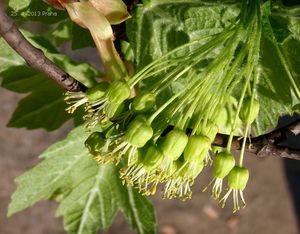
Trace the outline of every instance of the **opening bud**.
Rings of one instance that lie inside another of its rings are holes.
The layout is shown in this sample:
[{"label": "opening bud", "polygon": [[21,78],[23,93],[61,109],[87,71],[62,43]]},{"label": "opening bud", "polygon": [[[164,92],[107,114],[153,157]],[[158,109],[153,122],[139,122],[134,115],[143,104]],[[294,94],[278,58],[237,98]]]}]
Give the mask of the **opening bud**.
[{"label": "opening bud", "polygon": [[153,145],[148,148],[148,149],[144,159],[142,163],[143,163],[144,167],[147,171],[153,170],[158,167],[161,163],[163,159],[163,155],[159,149],[155,146]]},{"label": "opening bud", "polygon": [[177,160],[184,151],[185,148],[188,142],[188,138],[184,131],[183,131],[179,129],[175,129],[171,131],[170,131],[165,138],[160,146],[160,148],[164,155],[166,156],[170,159],[174,161]]},{"label": "opening bud", "polygon": [[196,161],[192,163],[190,162],[185,165],[183,169],[179,171],[179,175],[183,177],[186,177],[194,179],[195,178],[200,174],[204,167],[204,163],[200,161],[196,160]]},{"label": "opening bud", "polygon": [[115,82],[111,83],[106,93],[106,96],[110,102],[115,104],[119,104],[126,100],[130,96],[131,92],[129,85],[127,83],[120,81],[113,81]]},{"label": "opening bud", "polygon": [[161,163],[163,159],[163,155],[158,148],[154,144],[148,148],[145,156],[141,163],[131,165],[131,166],[121,169],[120,174],[121,172],[121,178],[129,185],[133,185],[144,195],[152,195],[156,192],[156,188],[159,182],[157,176],[158,167]]},{"label": "opening bud", "polygon": [[230,172],[228,176],[228,184],[230,188],[241,190],[241,191],[244,190],[247,184],[249,177],[249,172],[247,168],[238,166],[235,166]]},{"label": "opening bud", "polygon": [[194,183],[194,179],[200,174],[204,166],[204,162],[196,162],[192,163],[176,161],[177,166],[178,170],[176,174],[176,171],[173,176],[169,179],[168,179],[163,191],[163,198],[179,198],[184,201],[191,198],[192,194],[191,187]]},{"label": "opening bud", "polygon": [[235,164],[235,160],[233,156],[230,152],[224,151],[217,154],[213,162],[213,178],[206,188],[204,188],[203,192],[213,183],[214,183],[212,189],[211,194],[214,199],[219,199],[220,196],[222,192],[223,184],[223,178],[228,175],[234,166]]},{"label": "opening bud", "polygon": [[109,83],[105,82],[100,82],[102,83],[99,83],[93,87],[88,89],[86,92],[86,95],[89,101],[89,102],[93,102],[98,100],[99,99],[103,97],[106,91],[109,86]]},{"label": "opening bud", "polygon": [[151,127],[152,126],[147,125],[145,121],[142,118],[138,117],[135,119],[130,123],[128,128],[125,134],[124,139],[126,141],[130,144],[138,148],[140,148],[144,146],[152,137],[153,135],[153,131]]},{"label": "opening bud", "polygon": [[155,95],[150,92],[144,92],[139,94],[135,97],[134,98],[132,104],[132,108],[135,112],[139,112],[141,113],[146,112],[152,109],[156,103],[156,99]]},{"label": "opening bud", "polygon": [[125,107],[124,101],[123,103],[119,104],[109,103],[105,108],[104,113],[107,115],[108,119],[114,118],[118,116],[124,111]]},{"label": "opening bud", "polygon": [[214,140],[217,134],[219,129],[218,130],[218,126],[214,123],[210,121],[208,121],[206,125],[202,130],[202,134],[204,134],[206,136],[212,141]]},{"label": "opening bud", "polygon": [[228,183],[229,189],[228,191],[220,201],[220,202],[224,208],[225,204],[225,203],[231,193],[233,193],[233,204],[234,202],[233,212],[235,212],[240,209],[239,204],[239,196],[245,208],[246,204],[243,194],[243,191],[245,188],[247,184],[249,177],[249,171],[245,167],[235,166],[230,172],[228,176]]},{"label": "opening bud", "polygon": [[194,161],[203,161],[207,155],[210,148],[211,142],[210,138],[207,137],[207,136],[200,134],[198,135],[194,135],[189,137],[188,142],[184,150],[184,159],[189,162],[191,163]]},{"label": "opening bud", "polygon": [[93,132],[87,139],[84,144],[85,144],[86,147],[92,155],[96,156],[100,155],[101,152],[106,142],[105,137],[102,132]]},{"label": "opening bud", "polygon": [[229,173],[235,165],[235,160],[233,156],[230,152],[224,151],[217,154],[213,162],[213,176],[217,178],[223,178],[229,174]]},{"label": "opening bud", "polygon": [[243,104],[240,111],[239,116],[242,121],[247,124],[249,124],[253,123],[256,118],[257,117],[259,112],[260,106],[259,102],[255,99],[253,100],[252,107],[251,106],[251,97],[246,97],[243,102]]}]

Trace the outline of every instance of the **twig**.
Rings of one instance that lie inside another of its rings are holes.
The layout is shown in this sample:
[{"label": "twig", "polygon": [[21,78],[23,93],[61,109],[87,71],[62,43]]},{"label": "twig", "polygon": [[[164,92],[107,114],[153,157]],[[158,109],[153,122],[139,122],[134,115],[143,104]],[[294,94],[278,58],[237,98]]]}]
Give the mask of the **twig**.
[{"label": "twig", "polygon": [[[269,133],[256,137],[251,138],[247,143],[247,151],[255,154],[260,157],[267,157],[271,156],[275,157],[295,159],[300,161],[300,150],[292,149],[278,145],[282,142],[293,136],[299,135],[300,129],[300,121],[299,119],[287,126],[280,128],[276,129]],[[228,135],[218,134],[214,140],[213,145],[224,147],[226,146],[228,139]],[[235,137],[232,143],[232,149],[239,150],[242,144],[242,139]]]},{"label": "twig", "polygon": [[72,77],[67,73],[61,69],[46,57],[43,52],[39,49],[33,46],[22,34],[18,29],[15,24],[13,20],[6,14],[4,6],[0,3],[0,34],[9,45],[24,59],[29,66],[41,72],[51,79],[55,81],[59,85],[66,90],[71,91],[85,91],[86,87],[81,83]]}]

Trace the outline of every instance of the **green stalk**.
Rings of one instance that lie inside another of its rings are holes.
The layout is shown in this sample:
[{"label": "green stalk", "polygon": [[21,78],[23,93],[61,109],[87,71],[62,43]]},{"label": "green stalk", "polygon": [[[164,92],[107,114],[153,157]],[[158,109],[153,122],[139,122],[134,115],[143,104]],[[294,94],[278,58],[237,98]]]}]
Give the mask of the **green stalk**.
[{"label": "green stalk", "polygon": [[[218,86],[216,93],[215,91],[216,96],[219,96],[225,101],[231,94],[231,92],[228,92],[228,88],[227,90],[228,85],[232,82],[232,80],[236,75],[247,54],[247,47],[243,47],[233,63],[232,62],[231,67],[230,69],[226,75],[222,80],[223,80]],[[220,108],[220,106],[223,106],[223,100],[221,103],[221,99],[215,99],[218,101],[215,101],[205,108],[209,109],[208,110],[207,114],[208,118],[217,112],[216,110]],[[221,96],[218,94],[220,93],[222,94]],[[210,109],[207,107],[211,107]]]},{"label": "green stalk", "polygon": [[[186,97],[181,100],[181,103],[185,103],[186,105],[185,100],[186,100],[192,96],[193,96],[195,92],[199,92],[198,88],[200,88],[202,84],[206,80],[210,80],[209,78],[211,74],[209,72],[204,73],[209,75],[208,76],[203,78],[204,79],[198,79],[201,81],[197,84],[197,80],[195,80],[192,84],[196,84],[194,87],[191,85],[192,89],[191,91],[186,93],[187,94]],[[178,93],[174,96],[166,103],[160,108],[151,116],[149,122],[150,120],[150,124],[156,116],[160,113],[169,105],[178,97]],[[215,62],[211,64],[208,69],[210,72],[210,70],[215,68]],[[220,60],[221,62],[224,58],[222,56],[217,59],[217,65],[218,63],[222,65],[224,64],[220,63],[219,62]],[[199,62],[198,60],[195,60],[193,64],[189,66],[193,66]],[[188,69],[186,69],[182,71],[185,73]],[[228,56],[228,53],[224,53],[224,55]],[[181,76],[183,73],[178,74]],[[206,87],[202,87],[202,89],[204,88]],[[175,97],[177,97],[176,98],[172,98]],[[187,89],[183,90],[184,91]],[[182,93],[181,91],[180,94]],[[205,90],[207,90],[206,88]],[[221,68],[220,69],[221,71]],[[180,105],[179,106],[180,108]]]},{"label": "green stalk", "polygon": [[[130,79],[129,83],[132,88],[135,85],[140,81],[145,78],[146,74],[149,78],[149,74],[147,74],[149,69],[154,70],[156,70],[154,65],[162,66],[162,62],[169,56],[176,53],[177,52],[188,47],[199,44],[202,40],[206,40],[212,37],[213,36],[217,36],[203,46],[197,49],[190,55],[187,58],[192,57],[197,53],[201,53],[205,52],[206,49],[214,46],[218,44],[232,34],[231,28],[219,34],[205,37],[200,39],[200,40],[190,42],[179,47],[167,53],[163,56],[156,60],[152,62],[140,71]],[[175,59],[174,65],[171,66],[174,66],[178,65],[178,63]],[[180,62],[184,62],[181,59]],[[156,71],[155,74],[159,72]]]},{"label": "green stalk", "polygon": [[[208,75],[202,81],[198,82],[196,81],[191,83],[197,84],[189,91],[185,96],[185,97],[180,100],[181,103],[175,109],[179,110],[187,97],[193,96],[198,93],[196,100],[198,100],[201,96],[205,98],[204,94],[210,91],[212,86],[213,86],[212,82],[202,82],[204,81],[208,81],[211,76],[217,74],[212,71],[223,71],[224,68],[228,69],[230,62],[228,62],[228,56],[231,57],[231,53],[233,55],[240,40],[240,32],[242,31],[241,26],[244,22],[239,24],[237,30],[235,30],[235,34],[233,42],[233,45],[229,47],[224,49],[222,56],[218,57],[206,70],[204,74]],[[178,97],[184,92],[182,91],[175,95],[167,102],[162,106],[154,113],[150,117],[148,120],[149,124],[168,106]],[[189,114],[195,110],[195,101],[190,108],[188,114],[184,120],[185,123],[188,118]],[[244,12],[245,12],[246,4],[244,4],[242,13],[243,19],[245,19]],[[134,83],[139,81],[142,78],[137,76],[140,79],[133,79]],[[212,80],[217,80],[214,76]],[[173,112],[172,116],[175,113]],[[225,63],[222,61],[226,61]],[[200,88],[200,90],[197,89]]]},{"label": "green stalk", "polygon": [[[183,126],[187,125],[187,123],[189,116],[190,115],[194,113],[196,109],[199,104],[199,100],[203,100],[202,104],[204,107],[208,103],[211,98],[207,99],[211,91],[211,87],[213,86],[214,82],[211,82],[211,80],[217,80],[216,76],[222,77],[222,74],[226,69],[225,68],[229,66],[231,59],[229,62],[227,58],[228,56],[233,57],[230,55],[233,55],[235,48],[235,46],[237,46],[239,40],[237,36],[233,38],[232,46],[231,46],[223,50],[221,55],[212,63],[210,67],[208,67],[203,76],[206,78],[203,80],[208,82],[203,82],[194,89],[196,91],[195,94],[198,94],[195,98],[187,113],[185,117],[182,121],[181,126]],[[196,126],[198,126],[201,120],[201,117],[199,116]],[[180,102],[186,104],[186,100],[183,100]],[[197,128],[195,127],[192,134],[194,134]],[[220,70],[222,73],[218,74]],[[202,112],[206,114],[205,110]],[[226,60],[226,63],[222,62]],[[200,88],[198,91],[198,87]]]},{"label": "green stalk", "polygon": [[242,167],[243,165],[244,151],[245,151],[246,141],[249,129],[250,129],[251,124],[247,124],[246,126],[245,133],[243,140],[241,149],[240,153],[239,162],[239,166]]},{"label": "green stalk", "polygon": [[[172,112],[171,115],[172,118],[176,113],[178,113],[183,106],[183,105],[187,105],[189,104],[189,100],[194,99],[194,96],[198,93],[196,92],[200,92],[201,91],[197,89],[203,84],[201,83],[204,83],[204,80],[202,80],[202,82],[199,82],[196,87],[192,90],[191,90],[184,95],[181,99],[179,103],[176,103],[174,104],[175,108]],[[198,79],[196,78],[195,78],[193,79]]]},{"label": "green stalk", "polygon": [[196,97],[190,106],[184,117],[181,121],[178,121],[178,124],[179,128],[184,129],[188,126],[186,126],[187,124],[187,122],[190,116],[191,118],[193,114],[194,113],[197,106],[197,105],[201,99],[201,95],[197,95]]},{"label": "green stalk", "polygon": [[147,124],[151,125],[152,121],[168,106],[169,105],[178,97],[186,90],[183,90],[179,92],[171,98],[165,103],[157,110],[148,118],[147,123]]},{"label": "green stalk", "polygon": [[[243,162],[244,154],[246,143],[246,141],[251,125],[250,123],[247,123],[245,130],[245,132],[244,136],[240,153],[239,163],[239,167],[240,165],[242,168]],[[258,77],[257,70],[258,69],[255,69],[254,74],[253,82],[252,93],[251,99],[250,110],[249,112],[250,114],[253,107],[253,104],[256,93],[257,75]]]},{"label": "green stalk", "polygon": [[236,114],[235,118],[229,138],[227,144],[227,151],[230,151],[231,146],[235,129],[236,127],[237,121],[239,117],[239,113],[241,109],[243,101],[248,85],[250,81],[253,69],[258,63],[259,55],[258,57],[260,44],[261,34],[261,23],[260,6],[258,2],[254,3],[258,5],[256,5],[257,12],[256,17],[257,15],[257,21],[254,22],[256,26],[254,32],[250,38],[249,45],[250,49],[249,50],[250,57],[249,55],[248,60],[247,66],[248,68],[246,81],[240,97]]},{"label": "green stalk", "polygon": [[[158,94],[163,91],[163,90],[169,86],[178,79],[181,77],[175,74],[181,73],[179,74],[183,75],[188,71],[190,70],[192,66],[191,65],[185,68],[183,67],[185,66],[180,66],[176,68],[170,73],[157,83],[155,85],[157,86],[149,89],[154,93]],[[162,83],[167,82],[164,84]]]},{"label": "green stalk", "polygon": [[[231,60],[228,60],[228,56],[230,59],[234,54],[239,43],[242,39],[242,35],[244,34],[245,30],[244,28],[251,20],[248,19],[249,15],[248,14],[249,12],[253,15],[253,6],[248,13],[247,8],[248,8],[247,1],[244,1],[241,12],[241,20],[236,28],[234,37],[230,47],[223,52],[225,56],[224,57],[220,56],[221,59],[219,63],[221,64],[220,67],[215,70],[215,76],[219,76],[223,81],[220,82],[218,87],[221,92],[226,89],[225,87],[229,84],[231,80],[235,75],[245,56],[245,53],[240,52],[241,55],[234,62],[234,64],[231,64]],[[217,98],[216,91],[209,100],[207,98],[202,104],[203,108],[198,113],[204,113],[204,116],[199,115],[194,129],[192,134],[196,132],[200,123],[202,119],[208,119],[210,114],[215,112],[215,110],[219,105],[219,101],[222,99]],[[211,82],[209,86],[205,89],[203,93],[199,92],[203,97],[207,96],[211,90],[215,82]],[[224,65],[222,61],[227,61]],[[212,78],[217,82],[217,78]],[[224,72],[226,74],[224,78],[223,76]],[[221,74],[217,74],[220,70]],[[211,105],[215,102],[215,106]],[[230,70],[227,72],[228,68]]]},{"label": "green stalk", "polygon": [[[151,124],[154,119],[167,107],[177,98],[178,98],[181,94],[186,93],[186,95],[190,95],[194,93],[192,91],[188,92],[186,91],[191,88],[194,92],[199,87],[199,83],[201,84],[201,82],[200,81],[198,84],[198,80],[196,78],[193,82],[189,83],[187,88],[182,90],[173,96],[157,110],[148,118],[147,123],[150,124]],[[180,73],[179,75],[181,75]]]},{"label": "green stalk", "polygon": [[[210,74],[215,81],[216,82],[210,82],[208,88],[207,86],[201,94],[204,97],[208,96],[213,86],[217,82],[218,76],[221,81],[218,86],[217,91],[212,94],[213,96],[208,100],[207,98],[202,104],[203,108],[198,111],[200,113],[204,113],[204,116],[199,115],[192,134],[196,132],[200,123],[203,118],[208,119],[210,114],[215,112],[215,109],[219,107],[219,101],[221,101],[217,98],[218,94],[218,91],[223,90],[226,85],[228,79],[234,76],[243,60],[245,55],[243,54],[238,56],[238,57],[231,65],[231,59],[229,60],[227,59],[233,57],[237,47],[240,41],[240,38],[243,32],[240,27],[238,27],[231,43],[230,42],[231,46],[223,51],[217,62],[220,67],[216,66],[214,71]],[[222,61],[226,61],[225,63]]]},{"label": "green stalk", "polygon": [[[240,155],[239,162],[239,166],[241,166],[242,168],[243,162],[244,154],[246,143],[246,141],[251,125],[250,123],[247,123],[245,131],[245,135],[244,136],[241,150]],[[257,69],[257,65],[254,70],[253,85],[252,90],[252,94],[251,99],[250,110],[249,112],[250,114],[253,107],[253,104],[256,93],[257,78],[258,76]],[[260,7],[257,12],[258,18],[258,34],[261,35],[261,25],[260,16],[261,18],[260,11]],[[259,4],[258,5],[259,7]]]},{"label": "green stalk", "polygon": [[[216,36],[218,37],[213,39],[210,42],[205,44],[206,45],[201,46],[197,52],[196,58],[194,54],[191,56],[193,61],[195,61],[188,67],[192,67],[194,66],[201,61],[202,57],[204,59],[209,53],[219,45],[231,35],[227,33],[223,34],[222,33],[218,35],[221,37]],[[166,81],[168,82],[161,87],[160,87],[158,92],[159,92],[164,89],[176,80],[172,79],[169,79],[169,77],[166,77],[160,82],[163,83]],[[180,70],[184,69],[180,66],[176,69]],[[154,90],[158,89],[158,87],[155,87]],[[159,86],[161,85],[160,83]]]}]

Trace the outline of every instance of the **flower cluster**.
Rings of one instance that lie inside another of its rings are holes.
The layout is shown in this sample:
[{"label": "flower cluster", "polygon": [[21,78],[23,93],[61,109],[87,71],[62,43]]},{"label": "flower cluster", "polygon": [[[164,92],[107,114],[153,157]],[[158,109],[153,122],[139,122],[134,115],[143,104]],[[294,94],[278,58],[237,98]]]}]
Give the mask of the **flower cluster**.
[{"label": "flower cluster", "polygon": [[[177,48],[151,63],[133,75],[110,83],[102,82],[90,88],[84,93],[67,93],[65,100],[70,105],[66,110],[72,114],[79,106],[83,106],[86,112],[84,116],[85,126],[93,131],[96,126],[101,126],[101,131],[92,132],[85,144],[93,158],[99,163],[113,163],[118,165],[121,180],[129,186],[135,186],[143,195],[152,195],[156,193],[158,185],[163,184],[163,198],[179,198],[183,200],[191,198],[192,192],[191,187],[205,166],[213,166],[213,178],[208,186],[212,185],[212,196],[224,206],[229,195],[233,193],[234,211],[239,210],[239,198],[246,205],[243,193],[249,177],[249,172],[243,165],[244,152],[251,125],[258,115],[259,109],[259,102],[255,99],[256,93],[256,82],[258,74],[257,66],[261,25],[259,13],[259,4],[255,1],[245,1],[244,6],[245,10],[240,17],[240,22],[229,29],[215,35],[190,42]],[[212,156],[211,146],[222,125],[229,125],[230,132],[227,148]],[[243,133],[243,143],[238,162],[230,152],[233,136],[239,128]],[[226,119],[226,124],[220,117],[233,98],[238,100],[236,107],[231,109],[230,118]],[[168,97],[164,97],[177,81],[186,85]],[[199,69],[199,65],[206,61],[209,53],[214,56],[209,65]],[[224,178],[228,179],[228,192],[222,196]],[[238,86],[240,91],[234,92]],[[247,18],[247,24],[243,20]]]},{"label": "flower cluster", "polygon": [[87,114],[83,117],[87,120],[86,127],[90,128],[94,127],[98,123],[106,123],[109,119],[113,117],[122,111],[123,103],[130,95],[130,87],[124,82],[120,81],[116,81],[111,84],[104,82],[100,83],[93,87],[87,90],[85,93],[81,92],[67,92],[65,99],[66,103],[71,105],[66,109],[67,112],[72,113],[80,106],[84,106],[86,113]]}]

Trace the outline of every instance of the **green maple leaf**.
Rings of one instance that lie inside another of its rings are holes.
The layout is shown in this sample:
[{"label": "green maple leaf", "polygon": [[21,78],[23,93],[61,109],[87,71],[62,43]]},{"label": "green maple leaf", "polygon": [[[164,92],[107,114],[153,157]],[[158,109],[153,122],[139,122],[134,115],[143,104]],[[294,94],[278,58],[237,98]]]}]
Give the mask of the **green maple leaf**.
[{"label": "green maple leaf", "polygon": [[128,220],[132,227],[142,234],[151,233],[155,233],[155,218],[153,208],[148,200],[131,188],[124,187],[117,175],[117,169],[112,165],[97,165],[94,161],[88,154],[87,150],[84,146],[84,142],[89,133],[80,126],[72,131],[66,139],[53,145],[40,156],[43,160],[39,164],[16,179],[18,187],[12,196],[12,200],[9,206],[8,215],[11,215],[32,205],[41,200],[53,198],[60,202],[57,212],[58,215],[64,217],[64,226],[68,233],[78,233],[76,234],[95,233],[99,228],[105,230],[109,228],[119,208]]}]

